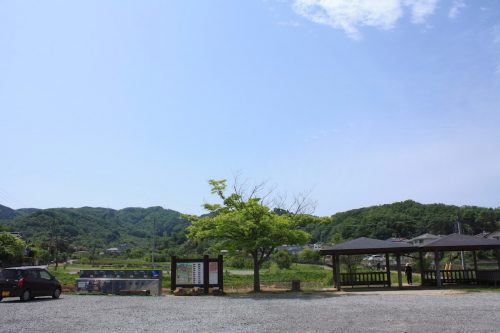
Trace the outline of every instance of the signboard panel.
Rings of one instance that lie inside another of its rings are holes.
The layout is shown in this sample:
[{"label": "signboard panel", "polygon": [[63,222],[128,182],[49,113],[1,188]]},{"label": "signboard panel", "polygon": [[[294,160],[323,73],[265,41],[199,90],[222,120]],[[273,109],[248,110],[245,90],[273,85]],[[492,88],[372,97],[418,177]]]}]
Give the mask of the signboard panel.
[{"label": "signboard panel", "polygon": [[193,265],[192,276],[193,284],[202,284],[204,283],[203,274],[204,264],[200,262],[196,263],[191,264]]},{"label": "signboard panel", "polygon": [[218,262],[209,262],[209,284],[218,284]]},{"label": "signboard panel", "polygon": [[193,268],[192,263],[178,263],[177,266],[176,276],[176,280],[178,284],[193,284]]},{"label": "signboard panel", "polygon": [[215,288],[219,290],[223,290],[223,258],[221,255],[216,259],[210,259],[206,254],[203,259],[178,259],[173,255],[171,259],[171,290],[174,291],[177,287],[186,288],[203,287],[205,293],[208,293],[210,288]]},{"label": "signboard panel", "polygon": [[190,284],[197,285],[202,285],[204,282],[203,273],[204,265],[202,262],[186,263],[180,262],[177,263],[176,276],[176,283],[179,284],[192,285]]},{"label": "signboard panel", "polygon": [[80,270],[80,277],[76,281],[76,286],[75,290],[77,294],[108,294],[131,295],[161,295],[161,290],[162,272],[159,270]]}]

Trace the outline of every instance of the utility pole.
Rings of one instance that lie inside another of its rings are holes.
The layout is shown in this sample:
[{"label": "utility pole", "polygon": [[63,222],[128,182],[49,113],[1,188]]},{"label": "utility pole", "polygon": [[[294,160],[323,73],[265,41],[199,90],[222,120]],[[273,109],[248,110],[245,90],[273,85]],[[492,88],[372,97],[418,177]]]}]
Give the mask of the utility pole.
[{"label": "utility pole", "polygon": [[154,257],[155,249],[155,241],[156,225],[156,221],[154,217],[153,219],[153,227],[152,244],[152,252],[151,256],[152,268],[155,269],[155,261]]},{"label": "utility pole", "polygon": [[[460,219],[458,214],[457,213],[456,220],[458,232],[459,236],[460,235],[462,234],[461,229]],[[460,251],[461,258],[461,262],[462,270],[465,270],[464,252],[465,251]]]}]

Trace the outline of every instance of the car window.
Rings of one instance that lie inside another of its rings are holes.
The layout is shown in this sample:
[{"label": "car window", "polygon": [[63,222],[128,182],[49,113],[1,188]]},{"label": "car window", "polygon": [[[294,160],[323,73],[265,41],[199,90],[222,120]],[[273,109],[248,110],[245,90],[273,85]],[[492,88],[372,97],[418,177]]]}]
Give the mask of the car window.
[{"label": "car window", "polygon": [[3,279],[18,279],[20,276],[21,275],[19,270],[14,270],[10,269],[12,270],[4,270],[0,271],[0,278]]},{"label": "car window", "polygon": [[31,280],[32,279],[38,279],[38,275],[36,271],[32,270],[29,270],[27,271],[25,276],[29,279]]},{"label": "car window", "polygon": [[43,279],[47,280],[51,280],[52,279],[51,275],[47,272],[42,270],[43,271],[38,272],[40,273],[40,277]]}]

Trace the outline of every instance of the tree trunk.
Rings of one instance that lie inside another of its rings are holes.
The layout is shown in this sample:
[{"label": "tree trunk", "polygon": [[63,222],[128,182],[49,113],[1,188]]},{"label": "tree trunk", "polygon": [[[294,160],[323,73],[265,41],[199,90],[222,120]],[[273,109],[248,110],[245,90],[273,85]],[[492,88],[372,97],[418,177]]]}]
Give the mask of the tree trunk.
[{"label": "tree trunk", "polygon": [[58,248],[57,239],[56,237],[55,253],[55,269],[57,272],[58,266]]},{"label": "tree trunk", "polygon": [[260,266],[257,253],[256,254],[252,254],[254,266],[254,284],[253,291],[256,292],[260,292]]}]

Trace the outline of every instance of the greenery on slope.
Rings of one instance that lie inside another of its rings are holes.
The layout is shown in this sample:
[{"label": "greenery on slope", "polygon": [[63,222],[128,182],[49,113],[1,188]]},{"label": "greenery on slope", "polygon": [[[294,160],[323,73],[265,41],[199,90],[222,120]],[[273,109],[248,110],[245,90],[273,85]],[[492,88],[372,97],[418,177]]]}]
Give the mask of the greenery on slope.
[{"label": "greenery on slope", "polygon": [[456,232],[456,223],[457,217],[461,222],[463,232],[467,234],[477,234],[483,232],[490,232],[500,228],[500,208],[495,209],[469,206],[460,207],[441,204],[421,204],[407,199],[407,201],[346,211],[333,215],[330,222],[325,224],[311,224],[306,229],[311,233],[313,242],[332,242],[365,236],[380,239],[386,239],[392,237],[398,237],[411,238],[424,233],[445,234]]},{"label": "greenery on slope", "polygon": [[[149,255],[154,225],[158,251],[178,246],[186,241],[186,228],[189,222],[183,219],[180,213],[159,207],[143,208],[129,208],[118,210],[103,208],[96,208],[84,207],[82,208],[62,208],[39,210],[27,215],[19,212],[14,218],[0,220],[0,226],[7,230],[22,232],[23,238],[40,249],[47,249],[54,248],[56,243],[62,257],[68,254],[78,251],[94,251],[99,252],[110,247],[117,247],[126,252],[129,257],[139,257]],[[50,257],[54,258],[54,252]]]},{"label": "greenery on slope", "polygon": [[[96,255],[107,248],[118,247],[123,251],[122,258],[150,260],[154,220],[156,224],[156,261],[168,261],[170,255],[188,256],[205,254],[210,245],[208,241],[194,242],[186,239],[186,228],[190,223],[182,217],[179,212],[158,207],[144,208],[128,208],[119,210],[85,207],[81,208],[29,209],[14,210],[0,205],[0,230],[21,232],[24,238],[36,252],[37,257],[54,259],[56,255],[54,248],[57,243],[57,258],[66,258],[80,250]],[[304,230],[311,233],[311,242],[331,243],[363,236],[384,239],[391,237],[401,237],[410,238],[428,232],[436,234],[448,234],[456,231],[455,226],[457,215],[462,224],[464,233],[469,234],[477,234],[484,231],[489,232],[500,228],[500,208],[460,207],[441,204],[421,204],[409,200],[403,202],[357,209],[335,214],[329,218],[324,218],[325,223],[307,225]]]}]

